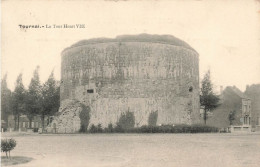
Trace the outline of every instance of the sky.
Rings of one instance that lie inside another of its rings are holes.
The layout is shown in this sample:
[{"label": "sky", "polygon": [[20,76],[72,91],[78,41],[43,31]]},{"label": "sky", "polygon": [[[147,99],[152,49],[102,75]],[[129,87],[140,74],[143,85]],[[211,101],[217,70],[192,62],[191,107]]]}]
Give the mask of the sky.
[{"label": "sky", "polygon": [[[40,1],[22,0],[23,1],[12,0],[8,1],[2,1],[1,36],[1,79],[6,72],[8,76],[7,82],[10,89],[14,90],[16,77],[22,72],[24,85],[28,88],[34,70],[38,64],[40,67],[40,79],[42,83],[46,81],[52,70],[54,70],[55,78],[60,80],[61,58],[61,53],[63,49],[70,46],[80,40],[101,37],[106,37],[113,38],[118,35],[129,34],[139,34],[143,33],[154,34],[170,34],[186,42],[196,50],[199,54],[200,66],[199,64],[201,80],[208,69],[211,69],[212,80],[217,92],[220,86],[236,86],[244,92],[246,85],[256,84],[260,84],[260,2],[256,0],[249,0],[245,1],[241,0],[202,0],[168,1],[164,0],[158,1],[69,1]],[[86,28],[54,28],[53,24],[58,25],[68,24],[71,25],[80,24],[84,24]],[[38,25],[43,26],[50,25],[52,28],[29,29],[20,29],[19,24],[24,25]]]}]

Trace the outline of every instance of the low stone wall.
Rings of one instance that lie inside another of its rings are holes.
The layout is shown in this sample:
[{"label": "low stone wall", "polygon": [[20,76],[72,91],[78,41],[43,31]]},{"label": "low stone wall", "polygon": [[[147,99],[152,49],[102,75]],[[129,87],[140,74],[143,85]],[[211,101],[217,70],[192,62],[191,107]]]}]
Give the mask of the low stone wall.
[{"label": "low stone wall", "polygon": [[260,132],[260,125],[256,125],[255,130],[256,131]]},{"label": "low stone wall", "polygon": [[230,132],[232,133],[247,132],[251,132],[251,126],[230,126],[229,129]]}]

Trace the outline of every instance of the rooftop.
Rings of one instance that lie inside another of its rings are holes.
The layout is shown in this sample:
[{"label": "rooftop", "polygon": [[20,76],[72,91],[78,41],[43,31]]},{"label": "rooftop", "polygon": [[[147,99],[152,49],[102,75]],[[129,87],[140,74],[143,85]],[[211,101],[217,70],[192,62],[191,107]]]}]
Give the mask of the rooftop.
[{"label": "rooftop", "polygon": [[240,90],[235,86],[228,86],[227,88],[232,90],[235,94],[239,96],[240,98],[249,99],[249,97],[248,97]]},{"label": "rooftop", "polygon": [[137,35],[122,35],[118,36],[115,38],[95,38],[84,40],[82,40],[74,44],[68,48],[64,49],[65,50],[71,48],[85,45],[90,44],[102,43],[113,42],[143,42],[160,43],[167,44],[184,47],[184,48],[192,50],[196,52],[190,45],[183,41],[171,35],[158,35],[144,34],[141,34]]}]

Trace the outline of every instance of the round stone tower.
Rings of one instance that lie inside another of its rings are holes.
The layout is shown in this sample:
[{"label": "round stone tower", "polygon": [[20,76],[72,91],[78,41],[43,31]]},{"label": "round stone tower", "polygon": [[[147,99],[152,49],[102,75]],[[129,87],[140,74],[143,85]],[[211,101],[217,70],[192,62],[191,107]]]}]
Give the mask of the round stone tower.
[{"label": "round stone tower", "polygon": [[143,34],[139,35],[129,35],[119,36],[113,39],[104,38],[100,38],[81,41],[62,51],[61,82],[61,112],[69,101],[76,101],[90,107],[90,123],[96,125],[100,123],[104,128],[110,123],[115,124],[118,120],[122,112],[130,111],[134,113],[135,119],[135,126],[139,126],[147,124],[150,113],[154,112],[158,112],[157,125],[164,124],[188,124],[197,123],[199,119],[199,62],[198,53],[185,42],[170,35],[153,35]]}]

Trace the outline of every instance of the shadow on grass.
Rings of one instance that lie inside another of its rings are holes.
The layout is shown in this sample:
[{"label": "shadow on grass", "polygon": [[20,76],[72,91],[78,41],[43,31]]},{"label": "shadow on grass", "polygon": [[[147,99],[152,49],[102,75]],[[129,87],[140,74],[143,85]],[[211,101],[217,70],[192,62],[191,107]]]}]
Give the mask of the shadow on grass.
[{"label": "shadow on grass", "polygon": [[4,157],[6,156],[1,156],[1,166],[5,166],[14,165],[22,164],[30,162],[32,159],[33,161],[33,158],[20,156],[14,156],[10,158]]}]

